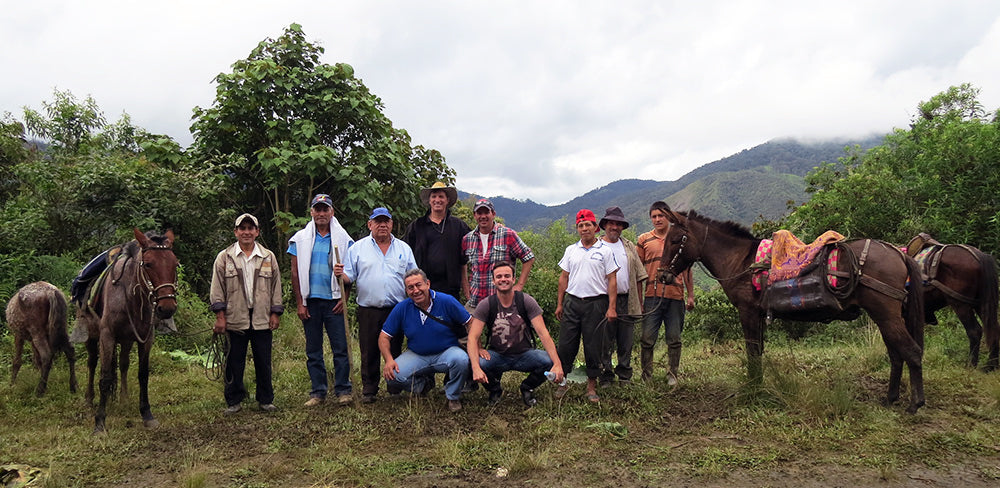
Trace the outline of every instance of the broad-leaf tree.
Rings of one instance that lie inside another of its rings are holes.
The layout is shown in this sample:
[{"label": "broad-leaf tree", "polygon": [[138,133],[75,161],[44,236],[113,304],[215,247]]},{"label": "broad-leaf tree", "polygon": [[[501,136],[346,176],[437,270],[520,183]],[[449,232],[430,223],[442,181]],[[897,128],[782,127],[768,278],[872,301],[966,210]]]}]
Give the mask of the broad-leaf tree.
[{"label": "broad-leaf tree", "polygon": [[[201,160],[221,159],[234,162],[232,175],[239,190],[241,210],[255,212],[261,219],[266,241],[280,248],[292,230],[301,224],[312,193],[330,193],[339,219],[351,234],[360,234],[367,216],[374,206],[387,206],[399,223],[404,223],[424,212],[419,203],[419,188],[436,180],[451,181],[454,174],[437,151],[412,146],[408,133],[395,127],[383,113],[383,102],[366,88],[348,63],[326,64],[321,62],[322,47],[307,41],[300,24],[291,24],[278,39],[264,39],[245,59],[234,62],[232,72],[217,75],[216,100],[210,108],[194,108],[193,148]],[[274,222],[273,235],[264,222]]]}]

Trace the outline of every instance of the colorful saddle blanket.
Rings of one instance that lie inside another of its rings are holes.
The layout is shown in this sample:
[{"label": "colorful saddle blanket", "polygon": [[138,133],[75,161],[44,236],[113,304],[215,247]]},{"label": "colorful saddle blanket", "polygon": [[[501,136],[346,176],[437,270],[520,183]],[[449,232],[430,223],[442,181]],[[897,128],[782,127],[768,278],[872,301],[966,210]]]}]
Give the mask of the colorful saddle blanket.
[{"label": "colorful saddle blanket", "polygon": [[[753,267],[757,270],[752,273],[751,281],[756,290],[760,291],[767,285],[780,281],[797,277],[803,269],[814,260],[824,246],[843,240],[844,236],[834,231],[827,231],[810,244],[805,244],[790,232],[785,230],[779,230],[772,235],[772,239],[763,239],[758,247]],[[839,249],[832,249],[827,258],[827,266],[830,271],[837,271],[839,262]],[[829,274],[827,279],[831,286],[837,287],[837,277]]]}]

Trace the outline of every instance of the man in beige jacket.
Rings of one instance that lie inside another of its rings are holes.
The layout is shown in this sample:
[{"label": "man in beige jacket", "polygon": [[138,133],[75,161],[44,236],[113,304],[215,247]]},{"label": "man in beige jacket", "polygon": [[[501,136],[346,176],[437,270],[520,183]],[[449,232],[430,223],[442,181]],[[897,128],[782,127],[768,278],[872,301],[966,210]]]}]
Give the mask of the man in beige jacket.
[{"label": "man in beige jacket", "polygon": [[226,334],[229,344],[229,351],[225,361],[224,397],[227,404],[224,413],[228,415],[239,412],[247,391],[243,381],[248,346],[252,349],[256,380],[256,399],[262,411],[275,412],[271,365],[272,331],[278,328],[283,308],[278,261],[273,253],[256,242],[259,232],[258,220],[252,215],[245,212],[236,219],[234,233],[238,241],[220,252],[214,262],[210,294],[211,310],[217,314],[213,331],[217,334]]},{"label": "man in beige jacket", "polygon": [[[602,370],[600,378],[600,386],[609,386],[617,378],[622,383],[630,383],[632,378],[631,356],[634,343],[634,324],[642,314],[642,295],[648,275],[636,251],[636,245],[621,236],[622,231],[628,228],[629,224],[620,208],[616,206],[606,209],[606,214],[599,222],[599,226],[604,232],[602,239],[612,250],[620,268],[616,275],[618,296],[616,303],[618,320],[607,324],[607,342],[602,352]],[[617,350],[617,365],[612,368],[612,353]]]}]

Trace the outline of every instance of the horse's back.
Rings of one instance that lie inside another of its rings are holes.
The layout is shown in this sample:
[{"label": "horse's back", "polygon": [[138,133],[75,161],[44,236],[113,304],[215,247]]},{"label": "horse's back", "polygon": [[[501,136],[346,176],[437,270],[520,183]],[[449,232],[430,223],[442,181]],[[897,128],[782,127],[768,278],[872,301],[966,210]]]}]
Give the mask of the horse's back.
[{"label": "horse's back", "polygon": [[[47,330],[50,323],[50,317],[57,322],[61,321],[64,331],[65,327],[66,302],[61,290],[52,284],[43,281],[39,281],[24,286],[15,294],[9,302],[6,309],[6,318],[10,328],[15,331],[30,331],[36,327],[38,333]],[[32,330],[33,336],[37,333]]]}]

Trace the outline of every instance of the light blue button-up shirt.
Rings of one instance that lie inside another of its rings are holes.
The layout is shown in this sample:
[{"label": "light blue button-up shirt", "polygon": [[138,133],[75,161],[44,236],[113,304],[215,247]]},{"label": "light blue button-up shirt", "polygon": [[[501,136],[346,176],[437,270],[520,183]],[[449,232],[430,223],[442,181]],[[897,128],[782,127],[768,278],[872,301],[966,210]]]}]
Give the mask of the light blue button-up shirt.
[{"label": "light blue button-up shirt", "polygon": [[355,286],[358,305],[366,307],[391,307],[405,299],[404,276],[407,271],[417,267],[411,248],[402,240],[392,237],[387,251],[384,255],[373,237],[369,235],[349,247],[344,265],[344,272]]}]

